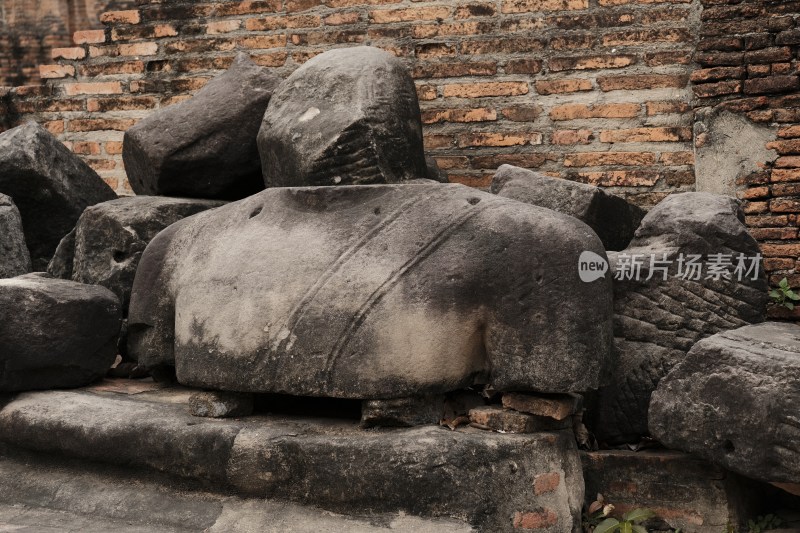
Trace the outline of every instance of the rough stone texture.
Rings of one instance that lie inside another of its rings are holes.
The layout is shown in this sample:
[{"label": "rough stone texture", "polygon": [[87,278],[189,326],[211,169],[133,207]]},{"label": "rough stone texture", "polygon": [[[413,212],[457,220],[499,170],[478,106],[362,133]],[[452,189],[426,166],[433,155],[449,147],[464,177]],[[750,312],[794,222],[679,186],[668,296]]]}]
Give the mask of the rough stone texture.
[{"label": "rough stone texture", "polygon": [[800,481],[800,336],[800,326],[788,323],[769,322],[720,333],[696,343],[682,363],[677,366],[662,380],[653,396],[650,408],[650,429],[652,434],[667,446],[692,453],[746,476],[763,481],[793,483]]},{"label": "rough stone texture", "polygon": [[[599,440],[610,442],[634,441],[647,433],[647,413],[651,395],[660,381],[687,353],[697,341],[719,332],[764,320],[768,286],[761,271],[755,280],[747,278],[740,282],[734,273],[730,279],[707,279],[710,254],[732,254],[733,270],[739,253],[752,258],[760,252],[757,243],[746,231],[741,210],[735,199],[706,193],[684,193],[670,196],[647,214],[628,248],[619,254],[610,254],[610,271],[614,272],[620,261],[637,255],[644,258],[639,279],[614,279],[614,342],[617,361],[612,367],[611,385],[600,389],[591,424]],[[702,279],[695,280],[678,277],[679,254],[702,254]],[[652,254],[659,261],[666,257],[670,264],[667,280],[663,280],[663,272],[653,269],[653,277],[647,281]]]},{"label": "rough stone texture", "polygon": [[396,183],[429,176],[423,150],[420,114],[414,82],[401,62],[389,53],[370,47],[352,47],[328,51],[311,59],[293,73],[277,88],[264,116],[258,139],[264,182],[268,187],[278,186]]},{"label": "rough stone texture", "polygon": [[[644,507],[653,510],[657,517],[671,528],[679,528],[686,533],[721,533],[730,524],[737,527],[762,512],[761,504],[775,493],[770,488],[683,453],[674,451],[648,450],[635,452],[615,450],[581,452],[586,488],[586,506],[590,505],[598,493],[615,506],[614,515],[618,517],[628,511]],[[662,530],[668,527],[652,528]]]},{"label": "rough stone texture", "polygon": [[82,386],[102,376],[113,364],[116,353],[116,343],[121,321],[121,312],[118,299],[105,288],[45,277],[37,274],[28,274],[0,281],[0,392]]},{"label": "rough stone texture", "polygon": [[361,423],[363,427],[406,427],[429,424],[437,424],[443,419],[445,408],[445,399],[443,395],[401,398],[382,400],[365,400],[362,404]]},{"label": "rough stone texture", "polygon": [[719,110],[709,113],[698,113],[695,125],[695,135],[700,141],[695,151],[696,185],[697,191],[735,196],[740,179],[771,165],[778,156],[774,150],[767,149],[765,145],[775,138],[776,128],[750,121],[747,117]]},{"label": "rough stone texture", "polygon": [[45,129],[33,122],[29,122],[0,134],[0,192],[11,197],[17,206],[21,215],[23,227],[34,270],[45,270],[59,242],[74,226],[83,210],[90,205],[116,198],[115,194],[92,169]]},{"label": "rough stone texture", "polygon": [[483,406],[474,408],[469,411],[470,424],[474,427],[506,433],[530,433],[566,429],[571,427],[571,422],[563,423],[545,417],[527,414],[495,406]]},{"label": "rough stone texture", "polygon": [[540,173],[509,165],[501,165],[491,183],[490,191],[501,196],[550,209],[573,216],[586,223],[597,233],[607,250],[622,250],[629,244],[644,214],[642,209],[629,203],[620,197],[604,192],[601,188],[564,179],[550,177]]},{"label": "rough stone texture", "polygon": [[126,170],[132,189],[138,194],[144,194],[216,199],[241,199],[263,189],[256,138],[262,117],[273,91],[280,81],[274,74],[252,62],[246,53],[239,53],[229,70],[211,81],[189,100],[153,113],[126,131],[123,143],[123,156]]},{"label": "rough stone texture", "polygon": [[573,415],[578,411],[582,404],[582,397],[578,395],[554,395],[546,396],[516,393],[505,393],[502,398],[502,403],[504,407],[518,411],[535,415],[547,417],[557,420],[563,420]]},{"label": "rough stone texture", "polygon": [[123,311],[126,316],[135,274],[142,254],[146,246],[160,231],[179,220],[203,211],[224,205],[223,201],[146,196],[122,197],[92,206],[84,211],[76,224],[75,231],[68,234],[60,244],[48,268],[49,273],[55,276],[69,278],[82,283],[102,285],[115,293],[123,304]]},{"label": "rough stone texture", "polygon": [[193,394],[189,399],[189,405],[193,416],[216,418],[240,417],[250,415],[253,411],[253,396],[249,394],[243,394],[215,391],[206,391]]},{"label": "rough stone texture", "polygon": [[[506,435],[467,428],[455,431],[433,426],[405,429],[361,430],[357,421],[271,416],[256,416],[238,420],[194,418],[187,412],[188,390],[164,389],[127,394],[110,394],[107,388],[98,391],[24,393],[0,410],[0,440],[20,448],[116,465],[125,464],[141,472],[143,467],[204,482],[219,491],[234,490],[243,495],[292,500],[350,514],[404,512],[419,516],[445,516],[471,522],[482,531],[512,531],[515,515],[530,517],[539,512],[553,519],[541,530],[546,533],[579,532],[583,489],[580,460],[570,431],[522,435]],[[535,493],[534,480],[543,474],[559,478],[550,491]]]},{"label": "rough stone texture", "polygon": [[20,214],[12,199],[6,195],[0,194],[0,278],[8,278],[31,272],[31,262],[29,252],[25,241]]},{"label": "rough stone texture", "polygon": [[584,250],[605,253],[592,229],[572,217],[457,185],[387,185],[268,189],[247,199],[180,221],[158,235],[144,252],[134,283],[129,318],[129,351],[143,366],[175,365],[180,383],[212,389],[369,399],[384,399],[449,392],[477,382],[490,382],[497,390],[580,391],[596,386],[610,346],[611,296],[608,278],[578,286],[578,255]]}]

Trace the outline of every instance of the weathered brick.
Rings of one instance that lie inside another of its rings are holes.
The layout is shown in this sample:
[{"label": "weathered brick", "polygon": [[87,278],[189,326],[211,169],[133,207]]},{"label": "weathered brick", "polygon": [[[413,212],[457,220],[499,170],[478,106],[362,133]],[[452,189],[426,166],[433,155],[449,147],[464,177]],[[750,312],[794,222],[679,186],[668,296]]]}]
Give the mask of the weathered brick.
[{"label": "weathered brick", "polygon": [[[773,165],[777,168],[800,168],[800,156],[782,156],[777,159]],[[800,178],[800,172],[796,175]]]},{"label": "weathered brick", "polygon": [[556,130],[552,132],[550,143],[556,145],[590,144],[595,137],[591,130],[581,129],[579,130]]},{"label": "weathered brick", "polygon": [[462,173],[458,173],[448,172],[448,178],[449,182],[462,184],[471,187],[487,189],[490,186],[494,173],[468,173],[470,174]]},{"label": "weathered brick", "polygon": [[73,77],[75,74],[75,68],[71,65],[39,65],[39,74],[42,79],[53,79],[69,77]]},{"label": "weathered brick", "polygon": [[447,56],[452,56],[456,54],[456,49],[455,45],[447,43],[427,43],[425,44],[417,45],[414,50],[417,58],[422,59],[433,58]]},{"label": "weathered brick", "polygon": [[417,87],[417,96],[419,100],[427,101],[436,99],[438,95],[437,92],[437,87],[432,85],[423,85]]},{"label": "weathered brick", "polygon": [[650,116],[675,113],[684,113],[689,110],[689,106],[686,102],[672,101],[655,101],[646,103],[646,114]]},{"label": "weathered brick", "polygon": [[800,199],[782,199],[773,199],[769,201],[769,208],[772,213],[800,213]]},{"label": "weathered brick", "polygon": [[106,154],[111,155],[121,155],[122,153],[123,143],[118,141],[107,141],[104,145],[105,150]]},{"label": "weathered brick", "polygon": [[542,137],[541,133],[535,132],[528,133],[515,131],[513,132],[484,132],[460,134],[458,137],[458,146],[462,148],[467,147],[479,147],[483,146],[498,147],[512,146],[535,145],[542,143]]},{"label": "weathered brick", "polygon": [[645,61],[647,65],[653,67],[678,64],[681,65],[687,65],[691,63],[692,53],[689,51],[679,51],[651,52],[645,52]]},{"label": "weathered brick", "polygon": [[421,7],[394,9],[389,9],[373,10],[369,12],[369,18],[375,23],[386,23],[425,20],[433,20],[447,18],[451,13],[451,8],[446,6],[430,6],[428,7]]},{"label": "weathered brick", "polygon": [[659,161],[665,165],[671,166],[694,165],[694,153],[690,151],[681,151],[679,152],[662,152]]},{"label": "weathered brick", "polygon": [[74,83],[69,83],[64,85],[65,94],[68,96],[82,95],[87,94],[122,94],[122,87],[120,82],[116,81],[110,82],[96,82]]},{"label": "weathered brick", "polygon": [[538,474],[534,476],[534,494],[538,496],[542,494],[554,492],[557,490],[561,482],[561,474],[558,472],[549,472],[547,473]]},{"label": "weathered brick", "polygon": [[[796,154],[800,154],[800,139],[793,139],[791,140],[784,140],[767,143],[766,148],[777,151],[779,155]],[[779,170],[774,170],[772,174],[774,180],[776,179],[776,175],[782,175]]]},{"label": "weathered brick", "polygon": [[744,61],[747,63],[771,63],[783,61],[787,61],[792,59],[792,52],[790,47],[775,47],[765,49],[745,52],[744,57]]},{"label": "weathered brick", "polygon": [[519,106],[513,106],[502,108],[502,116],[508,120],[518,122],[532,122],[541,114],[542,110],[539,106],[533,105],[523,105]]},{"label": "weathered brick", "polygon": [[570,50],[591,48],[595,43],[595,36],[591,34],[579,34],[569,33],[571,34],[561,35],[551,38],[548,45],[548,48],[554,50]]},{"label": "weathered brick", "polygon": [[126,56],[142,56],[155,55],[158,51],[158,44],[154,42],[143,42],[145,43],[124,44],[120,44],[118,48],[119,55]]},{"label": "weathered brick", "polygon": [[513,59],[515,60],[510,60],[505,64],[504,69],[505,73],[510,74],[538,74],[542,69],[542,61],[537,59]]},{"label": "weathered brick", "polygon": [[323,22],[328,25],[339,25],[352,24],[358,22],[361,18],[361,14],[358,12],[348,12],[342,13],[336,12],[329,15],[324,18]]},{"label": "weathered brick", "polygon": [[486,82],[484,83],[474,83],[448,84],[443,87],[443,93],[444,97],[451,97],[472,98],[496,96],[508,96],[523,95],[529,92],[528,82]]},{"label": "weathered brick", "polygon": [[84,58],[86,55],[86,50],[82,47],[72,47],[68,48],[53,48],[51,52],[51,59],[57,59],[76,60]]},{"label": "weathered brick", "polygon": [[597,56],[563,57],[549,58],[548,63],[550,70],[555,71],[604,69],[609,68],[621,68],[632,65],[636,62],[636,56],[628,55],[601,55]]},{"label": "weathered brick", "polygon": [[688,82],[688,76],[682,75],[645,74],[641,75],[617,76],[601,76],[596,80],[602,91],[627,90],[637,90],[661,88],[682,88],[687,86]]},{"label": "weathered brick", "polygon": [[460,123],[472,122],[493,121],[497,119],[497,114],[495,110],[490,108],[482,108],[468,109],[456,108],[454,109],[427,109],[422,111],[422,122],[425,124],[432,124],[442,122],[462,122]]},{"label": "weathered brick", "polygon": [[244,48],[255,49],[266,49],[277,48],[286,46],[287,38],[283,33],[279,35],[259,35],[249,36],[238,39],[238,44]]},{"label": "weathered brick", "polygon": [[630,166],[642,166],[655,164],[656,160],[656,154],[649,152],[576,152],[565,155],[563,163],[565,167],[587,167],[613,165]]},{"label": "weathered brick", "polygon": [[107,130],[124,131],[134,125],[136,121],[132,119],[73,119],[69,121],[68,130],[72,132],[87,132]]},{"label": "weathered brick", "polygon": [[512,38],[497,38],[466,41],[461,43],[461,53],[469,55],[503,54],[524,53],[544,50],[547,41],[535,39],[528,37],[514,37]]},{"label": "weathered brick", "polygon": [[638,187],[642,186],[649,187],[655,185],[660,177],[660,173],[653,171],[629,170],[610,170],[608,171],[584,172],[579,172],[573,176],[567,176],[572,179],[593,185],[606,187],[619,186]]},{"label": "weathered brick", "polygon": [[91,112],[98,112],[103,113],[117,111],[142,110],[150,110],[156,107],[157,100],[153,97],[149,96],[137,96],[127,95],[122,97],[100,98],[91,98],[87,100],[87,110]]},{"label": "weathered brick", "polygon": [[527,168],[536,168],[540,167],[548,162],[557,160],[557,156],[552,153],[527,153],[515,154],[498,154],[475,156],[471,158],[471,166],[477,169],[497,169],[500,165],[507,164]]},{"label": "weathered brick", "polygon": [[762,78],[749,79],[744,81],[744,90],[745,94],[771,94],[784,92],[795,91],[800,87],[800,78],[794,76],[773,76]]},{"label": "weathered brick", "polygon": [[579,104],[568,104],[557,106],[552,108],[549,115],[552,120],[559,121],[579,119],[602,118],[629,118],[636,117],[639,113],[641,108],[641,104],[631,103],[621,103],[617,104],[597,104],[593,105]]},{"label": "weathered brick", "polygon": [[774,196],[800,196],[800,183],[776,183],[771,187],[771,191]]},{"label": "weathered brick", "polygon": [[454,14],[454,18],[461,19],[475,17],[485,17],[494,15],[496,12],[495,6],[491,3],[474,3],[470,4],[464,5],[457,7]]},{"label": "weathered brick", "polygon": [[602,38],[602,45],[607,46],[644,45],[656,42],[691,42],[692,36],[688,30],[681,28],[665,28],[654,30],[633,30],[619,31],[605,34]]},{"label": "weathered brick", "polygon": [[706,83],[693,86],[692,89],[695,95],[700,98],[706,98],[739,93],[742,91],[742,82],[738,80],[732,81],[724,81],[713,83]]},{"label": "weathered brick", "polygon": [[76,44],[93,44],[105,42],[106,38],[105,30],[84,30],[82,31],[77,31],[73,33],[73,42]]},{"label": "weathered brick", "polygon": [[745,72],[744,67],[713,67],[715,68],[700,69],[693,71],[690,77],[690,80],[695,83],[708,82],[729,79],[739,79],[743,77]]},{"label": "weathered brick", "polygon": [[536,81],[534,85],[538,93],[542,95],[559,94],[586,91],[592,91],[592,84],[590,80],[586,79],[562,79],[556,80]]},{"label": "weathered brick", "polygon": [[639,128],[612,130],[607,130],[600,132],[600,141],[612,143],[623,142],[669,142],[690,141],[692,138],[692,133],[690,128],[678,127],[643,127]]},{"label": "weathered brick", "polygon": [[122,11],[111,11],[100,14],[100,21],[105,24],[138,24],[141,20],[140,14],[138,10],[126,10]]},{"label": "weathered brick", "polygon": [[454,146],[455,140],[452,135],[440,134],[426,134],[423,138],[425,150],[431,150],[447,148]]},{"label": "weathered brick", "polygon": [[558,517],[555,512],[549,509],[544,509],[535,511],[515,512],[512,523],[515,529],[546,529],[556,525],[558,522]]},{"label": "weathered brick", "polygon": [[762,255],[766,257],[800,257],[800,244],[782,244],[762,243],[760,247]]},{"label": "weathered brick", "polygon": [[452,77],[475,76],[490,76],[496,74],[497,70],[497,65],[492,61],[475,61],[473,62],[447,62],[425,63],[419,63],[412,69],[412,76],[415,78],[435,78]]},{"label": "weathered brick", "polygon": [[207,23],[206,28],[206,33],[212,35],[220,34],[235,31],[239,29],[241,25],[241,20],[223,20],[221,21],[214,21]]},{"label": "weathered brick", "polygon": [[580,10],[588,8],[588,0],[503,0],[501,10],[504,13],[538,12],[543,11]]},{"label": "weathered brick", "polygon": [[411,34],[415,39],[425,39],[437,37],[442,37],[466,35],[478,35],[490,33],[494,28],[494,23],[486,21],[466,21],[468,22],[424,24],[414,24]]}]

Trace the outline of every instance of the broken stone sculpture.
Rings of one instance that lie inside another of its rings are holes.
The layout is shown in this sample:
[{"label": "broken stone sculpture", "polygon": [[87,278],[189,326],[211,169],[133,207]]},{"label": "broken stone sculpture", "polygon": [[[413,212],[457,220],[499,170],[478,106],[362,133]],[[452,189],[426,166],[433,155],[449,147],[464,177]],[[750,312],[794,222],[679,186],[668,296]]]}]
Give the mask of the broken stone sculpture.
[{"label": "broken stone sculpture", "polygon": [[696,343],[685,359],[662,380],[652,397],[649,426],[652,434],[668,447],[690,452],[740,474],[767,482],[800,483],[800,336],[800,326],[789,323],[768,322],[719,333]]},{"label": "broken stone sculpture", "polygon": [[561,212],[575,217],[589,225],[598,235],[607,250],[622,250],[629,244],[639,223],[644,215],[644,211],[620,197],[604,192],[601,188],[590,185],[547,176],[543,174],[510,165],[502,165],[493,178],[490,191],[501,196]]},{"label": "broken stone sculpture", "polygon": [[31,272],[31,262],[24,236],[20,214],[12,199],[6,195],[0,194],[0,278],[8,278]]},{"label": "broken stone sculpture", "polygon": [[83,210],[90,205],[116,198],[114,191],[84,162],[44,128],[33,122],[29,122],[0,134],[0,192],[11,197],[19,209],[26,241],[30,253],[33,270],[44,271],[59,242],[74,226]]},{"label": "broken stone sculpture", "polygon": [[263,189],[256,137],[264,113],[273,91],[280,80],[268,70],[253,63],[246,53],[240,53],[226,72],[212,80],[189,100],[154,112],[126,131],[123,143],[123,159],[131,187],[138,194],[217,199],[241,199]]},{"label": "broken stone sculpture", "polygon": [[590,228],[572,217],[453,184],[388,185],[268,189],[249,198],[175,223],[150,242],[140,262],[132,293],[129,320],[129,352],[143,366],[175,365],[179,383],[210,389],[366,399],[386,399],[449,392],[476,382],[491,383],[496,390],[580,391],[596,387],[611,343],[611,291],[609,278],[583,284],[578,280],[578,256],[585,250],[604,255],[602,244]]},{"label": "broken stone sculpture", "polygon": [[44,274],[26,274],[13,278],[0,280],[0,380],[0,392],[83,386],[103,376],[113,363],[116,355],[116,344],[121,322],[121,311],[118,298],[106,288],[46,277]]},{"label": "broken stone sculpture", "polygon": [[423,150],[421,120],[415,85],[401,62],[389,53],[370,47],[353,47],[328,51],[309,60],[288,77],[276,90],[264,116],[258,139],[264,182],[269,187],[284,186],[394,183],[429,177]]},{"label": "broken stone sculpture", "polygon": [[132,196],[101,203],[87,208],[78,221],[74,230],[63,239],[47,270],[52,275],[83,283],[102,285],[115,293],[122,303],[123,310],[127,311],[135,273],[141,256],[146,246],[160,231],[179,220],[205,210],[225,205],[224,201],[146,196]]},{"label": "broken stone sculpture", "polygon": [[647,434],[648,407],[651,395],[662,378],[683,359],[696,342],[713,334],[764,320],[767,294],[767,285],[760,267],[758,244],[747,232],[742,211],[734,198],[706,193],[681,193],[668,196],[645,216],[631,244],[622,252],[609,254],[611,272],[615,272],[614,287],[614,354],[616,360],[608,386],[601,388],[593,409],[592,428],[599,440],[610,443],[635,441]]}]

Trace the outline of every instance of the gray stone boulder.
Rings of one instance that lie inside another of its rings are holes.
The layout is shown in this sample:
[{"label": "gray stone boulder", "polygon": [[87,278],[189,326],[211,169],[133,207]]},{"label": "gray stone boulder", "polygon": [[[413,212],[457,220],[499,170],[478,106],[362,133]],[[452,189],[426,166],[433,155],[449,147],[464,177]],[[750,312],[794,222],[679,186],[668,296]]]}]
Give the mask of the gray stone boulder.
[{"label": "gray stone boulder", "polygon": [[[610,443],[634,441],[647,434],[648,407],[651,395],[662,378],[683,359],[697,341],[720,332],[765,320],[767,285],[760,267],[758,243],[747,233],[739,203],[734,198],[706,193],[682,193],[671,195],[656,206],[645,216],[630,246],[622,252],[609,254],[610,271],[614,273],[614,338],[615,360],[608,385],[602,388],[593,407],[592,426],[599,440]],[[745,259],[744,268],[758,264],[759,272],[736,272],[740,256]],[[726,270],[728,278],[716,273]]]},{"label": "gray stone boulder", "polygon": [[86,209],[79,219],[73,232],[66,236],[60,245],[48,268],[49,274],[82,283],[101,285],[115,293],[120,300],[126,315],[135,273],[141,256],[149,242],[163,229],[184,218],[206,210],[224,205],[225,201],[146,196],[132,196],[101,203]]},{"label": "gray stone boulder", "polygon": [[552,177],[525,169],[509,165],[502,165],[493,178],[490,188],[490,192],[519,201],[543,207],[573,216],[586,223],[597,233],[607,250],[622,250],[631,242],[635,231],[645,214],[643,210],[620,197],[607,193],[600,188],[590,185]]},{"label": "gray stone boulder", "polygon": [[686,451],[748,477],[769,482],[799,483],[800,479],[800,344],[800,326],[789,323],[768,322],[719,333],[696,343],[685,359],[662,380],[652,397],[649,419],[650,432],[668,447]]},{"label": "gray stone boulder", "polygon": [[577,259],[584,249],[603,255],[602,244],[590,228],[572,217],[454,184],[406,184],[400,185],[276,188],[173,224],[150,242],[140,262],[132,293],[129,317],[129,354],[145,366],[175,365],[179,382],[208,389],[367,399],[389,399],[453,391],[474,383],[491,383],[496,390],[579,391],[594,388],[611,347],[611,280],[580,284]]},{"label": "gray stone boulder", "polygon": [[74,226],[83,210],[90,205],[116,198],[116,194],[91,168],[44,128],[33,122],[29,122],[0,134],[0,192],[11,197],[19,209],[26,241],[34,270],[45,270],[59,242]]},{"label": "gray stone boulder", "polygon": [[0,280],[0,387],[0,392],[83,386],[103,376],[113,363],[116,356],[116,344],[121,322],[121,311],[119,302],[112,292],[102,287],[86,285],[47,277],[41,274],[27,274],[17,277]]},{"label": "gray stone boulder", "polygon": [[0,278],[8,278],[31,272],[31,262],[24,236],[20,214],[12,199],[6,195],[0,194]]},{"label": "gray stone boulder", "polygon": [[278,88],[268,106],[258,136],[264,182],[268,187],[283,186],[393,183],[429,177],[423,150],[421,120],[414,82],[400,61],[389,53],[370,47],[353,47],[328,51],[311,59],[289,76]]},{"label": "gray stone boulder", "polygon": [[241,199],[263,189],[256,138],[263,115],[272,94],[280,79],[268,70],[253,63],[246,53],[240,53],[226,72],[210,81],[189,100],[154,112],[126,131],[123,143],[123,159],[131,187],[138,194],[217,199]]}]

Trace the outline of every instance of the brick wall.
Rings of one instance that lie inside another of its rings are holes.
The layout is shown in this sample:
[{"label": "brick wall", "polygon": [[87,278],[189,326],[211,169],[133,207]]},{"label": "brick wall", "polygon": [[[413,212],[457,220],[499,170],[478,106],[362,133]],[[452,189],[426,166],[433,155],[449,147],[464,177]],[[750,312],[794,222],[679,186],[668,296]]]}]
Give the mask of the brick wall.
[{"label": "brick wall", "polygon": [[[798,237],[798,218],[800,214],[800,82],[797,59],[800,48],[800,2],[781,0],[702,0],[703,8],[698,49],[695,58],[699,65],[692,75],[693,89],[698,117],[709,110],[724,110],[740,115],[754,124],[772,130],[763,147],[773,151],[766,161],[761,161],[759,170],[741,176],[738,182],[738,195],[744,199],[748,225],[753,236],[759,239],[772,286],[785,276],[795,288],[800,287],[800,241]],[[784,309],[772,309],[773,316],[791,316],[800,319],[800,308],[791,313]],[[701,147],[706,140],[706,133],[697,134],[696,144]]]},{"label": "brick wall", "polygon": [[50,81],[43,97],[21,101],[20,113],[33,113],[91,163],[120,193],[129,192],[119,153],[123,130],[155,108],[182,100],[227,66],[238,50],[248,50],[255,60],[285,76],[309,58],[333,46],[368,44],[383,48],[402,58],[417,81],[425,125],[426,147],[454,181],[484,187],[499,164],[512,163],[615,189],[649,206],[671,191],[693,187],[690,72],[696,32],[691,29],[699,20],[698,3],[619,0],[493,0],[489,1],[329,0],[323,3],[304,0],[262,0],[209,3],[152,2],[140,0],[137,9],[104,14],[105,29],[76,33],[75,46],[54,50],[54,64],[41,66],[41,75]]}]

